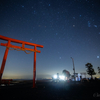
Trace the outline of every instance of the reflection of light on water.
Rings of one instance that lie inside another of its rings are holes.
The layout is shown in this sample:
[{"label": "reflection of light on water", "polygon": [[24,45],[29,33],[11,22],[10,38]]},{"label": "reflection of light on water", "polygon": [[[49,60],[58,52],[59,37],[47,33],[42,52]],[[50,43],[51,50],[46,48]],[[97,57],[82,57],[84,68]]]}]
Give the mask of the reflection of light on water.
[{"label": "reflection of light on water", "polygon": [[[7,86],[5,84],[1,84],[1,86]],[[9,84],[9,86],[15,85],[13,84]],[[8,84],[7,83],[7,85],[8,85]]]},{"label": "reflection of light on water", "polygon": [[7,86],[5,84],[1,84],[1,86]]},{"label": "reflection of light on water", "polygon": [[12,83],[19,83],[19,81],[17,82],[18,81],[14,82]]},{"label": "reflection of light on water", "polygon": [[15,84],[9,84],[11,86]]}]

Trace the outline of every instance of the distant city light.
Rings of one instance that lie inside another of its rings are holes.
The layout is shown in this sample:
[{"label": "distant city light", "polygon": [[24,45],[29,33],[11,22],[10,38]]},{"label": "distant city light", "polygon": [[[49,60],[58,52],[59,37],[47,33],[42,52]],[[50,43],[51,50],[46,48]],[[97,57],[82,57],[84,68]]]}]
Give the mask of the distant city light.
[{"label": "distant city light", "polygon": [[65,76],[64,77],[63,75],[58,77],[62,80],[66,79],[65,78]]},{"label": "distant city light", "polygon": [[57,75],[52,76],[55,78],[53,79],[57,79]]},{"label": "distant city light", "polygon": [[58,75],[54,75],[53,78],[56,79],[65,80],[65,76],[61,75],[58,77],[56,76]]}]

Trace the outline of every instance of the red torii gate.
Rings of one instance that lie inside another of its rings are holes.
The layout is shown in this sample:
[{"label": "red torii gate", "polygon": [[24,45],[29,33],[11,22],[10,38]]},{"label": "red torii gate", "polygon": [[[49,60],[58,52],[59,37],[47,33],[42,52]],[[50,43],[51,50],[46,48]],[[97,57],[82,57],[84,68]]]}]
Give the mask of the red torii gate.
[{"label": "red torii gate", "polygon": [[[19,49],[17,50],[23,50],[24,51],[28,50],[29,51],[34,52],[34,59],[33,72],[33,89],[35,87],[35,83],[36,73],[36,52],[40,53],[42,51],[37,50],[36,47],[37,47],[43,48],[43,45],[40,45],[32,43],[19,40],[10,38],[0,35],[0,39],[7,41],[9,42],[7,43],[0,43],[1,46],[6,46],[6,48],[3,59],[1,66],[0,73],[0,81],[1,81],[4,69],[7,57],[9,49],[10,48],[14,48],[15,50]],[[13,45],[12,46],[11,42],[19,43],[22,44],[22,47]],[[25,49],[25,45],[35,46],[34,47],[34,49],[26,48]]]}]

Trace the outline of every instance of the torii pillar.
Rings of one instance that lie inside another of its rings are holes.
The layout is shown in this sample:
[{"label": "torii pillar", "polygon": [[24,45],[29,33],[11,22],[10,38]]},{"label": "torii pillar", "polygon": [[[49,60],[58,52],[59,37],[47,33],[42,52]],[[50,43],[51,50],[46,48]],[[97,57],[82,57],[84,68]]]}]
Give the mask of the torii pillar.
[{"label": "torii pillar", "polygon": [[[9,49],[9,48],[13,48],[17,50],[18,49],[25,51],[26,50],[35,52],[34,53],[34,58],[33,71],[33,88],[35,88],[35,84],[36,72],[36,52],[40,53],[42,51],[37,50],[36,47],[44,48],[42,47],[44,46],[36,44],[28,42],[23,41],[10,38],[0,35],[0,39],[7,41],[9,42],[7,43],[0,43],[1,46],[6,46],[6,48],[3,59],[1,66],[0,73],[0,82],[2,79],[2,77],[5,66],[6,61]],[[11,42],[19,43],[22,44],[22,47],[14,45],[11,44]],[[35,46],[34,47],[34,49],[26,48],[25,49],[25,45]]]}]

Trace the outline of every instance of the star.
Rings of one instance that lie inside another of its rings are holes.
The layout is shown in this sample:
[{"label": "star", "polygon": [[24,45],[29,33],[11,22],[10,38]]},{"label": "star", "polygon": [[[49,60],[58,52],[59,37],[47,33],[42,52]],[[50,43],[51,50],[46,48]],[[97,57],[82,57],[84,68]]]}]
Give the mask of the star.
[{"label": "star", "polygon": [[23,4],[22,7],[23,8],[24,8]]},{"label": "star", "polygon": [[75,27],[75,25],[72,26]]},{"label": "star", "polygon": [[61,59],[61,57],[58,58]]},{"label": "star", "polygon": [[96,57],[99,58],[99,56]]}]

